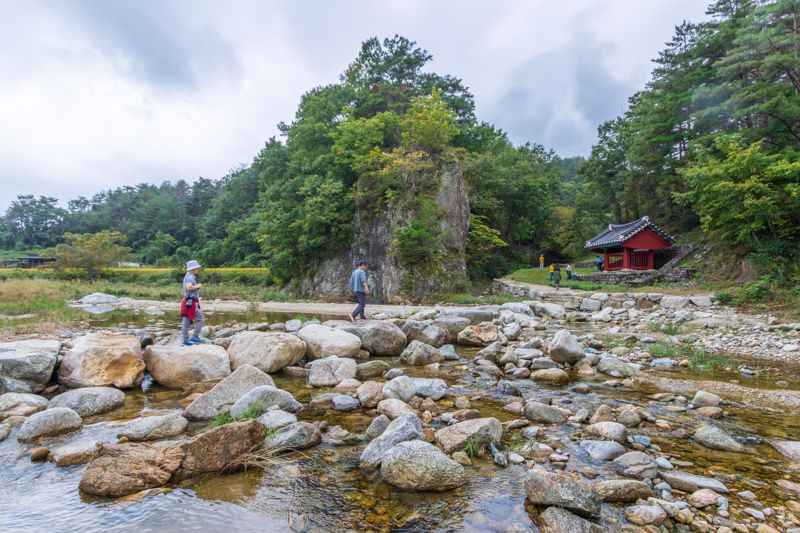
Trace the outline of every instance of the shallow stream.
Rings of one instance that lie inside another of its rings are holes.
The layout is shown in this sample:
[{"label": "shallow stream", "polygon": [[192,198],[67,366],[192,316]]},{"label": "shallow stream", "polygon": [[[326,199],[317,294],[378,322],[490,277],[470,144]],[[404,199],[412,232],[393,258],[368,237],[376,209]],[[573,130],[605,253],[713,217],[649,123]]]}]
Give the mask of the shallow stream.
[{"label": "shallow stream", "polygon": [[[363,445],[332,446],[324,443],[310,450],[279,457],[271,468],[220,476],[215,474],[118,500],[90,497],[77,489],[85,465],[58,467],[51,462],[31,463],[27,448],[12,437],[0,443],[0,531],[194,531],[337,531],[349,529],[360,531],[538,531],[534,521],[535,510],[526,507],[523,487],[524,467],[512,465],[504,469],[492,464],[491,456],[475,458],[473,467],[465,467],[471,479],[462,488],[443,493],[406,493],[365,477],[357,464]],[[737,404],[725,408],[731,414],[719,423],[736,437],[755,437],[745,453],[715,452],[647,423],[629,433],[648,436],[667,456],[687,463],[680,469],[703,475],[719,475],[732,491],[728,496],[733,504],[739,502],[736,491],[752,490],[764,505],[781,506],[790,497],[771,483],[781,477],[800,483],[800,471],[765,442],[771,437],[800,441],[800,414]],[[698,416],[649,399],[658,390],[609,388],[596,380],[589,394],[577,394],[564,387],[538,387],[535,394],[556,404],[591,405],[631,402],[643,406],[676,429],[697,427]],[[86,420],[80,436],[114,443],[118,428],[128,420],[147,412],[181,411],[180,392],[164,389],[147,378],[141,389],[127,392],[125,407]],[[437,403],[442,410],[452,410],[454,397],[465,394],[484,417],[495,416],[502,422],[520,418],[503,408],[507,399],[495,397],[494,388],[470,372],[464,360],[444,363],[438,372],[417,367],[408,369],[408,375],[443,378],[453,389],[449,397]],[[591,461],[574,440],[575,427],[547,427],[543,442],[571,454],[567,470],[590,469],[600,475],[611,470],[609,465]],[[354,433],[364,433],[373,416],[370,409],[344,413],[323,408],[306,408],[298,418],[309,421],[325,420]],[[178,316],[117,311],[87,319],[92,326],[107,327],[124,323],[131,327],[174,326]],[[757,388],[773,388],[775,377],[746,381],[734,371],[719,374],[684,369],[664,375],[686,379],[737,379],[744,385]],[[208,314],[209,323],[282,321],[296,317],[281,313]],[[305,379],[276,376],[276,385],[293,393],[303,403],[327,389],[308,389]],[[601,522],[610,528],[620,518],[622,507],[604,506]],[[522,445],[520,430],[507,431],[503,442],[509,450]],[[458,348],[463,359],[473,358],[475,350]],[[205,423],[191,423],[190,435],[204,429]],[[75,433],[48,442],[76,440]],[[797,389],[798,380],[792,377],[785,388]],[[393,367],[399,365],[398,358],[383,358]]]}]

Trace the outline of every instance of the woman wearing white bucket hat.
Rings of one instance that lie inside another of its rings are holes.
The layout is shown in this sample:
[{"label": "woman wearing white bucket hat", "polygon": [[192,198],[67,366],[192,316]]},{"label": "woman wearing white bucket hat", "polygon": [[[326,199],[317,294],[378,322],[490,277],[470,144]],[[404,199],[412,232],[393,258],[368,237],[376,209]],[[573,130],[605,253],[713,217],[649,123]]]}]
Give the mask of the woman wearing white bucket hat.
[{"label": "woman wearing white bucket hat", "polygon": [[[186,346],[203,343],[199,336],[201,330],[204,324],[204,317],[200,308],[199,301],[200,300],[199,289],[202,288],[202,284],[197,282],[196,276],[202,266],[195,260],[187,261],[186,268],[186,272],[183,282],[183,298],[181,304],[181,313],[182,319],[181,330],[183,342],[181,343]],[[193,336],[189,338],[189,326],[194,322]]]}]

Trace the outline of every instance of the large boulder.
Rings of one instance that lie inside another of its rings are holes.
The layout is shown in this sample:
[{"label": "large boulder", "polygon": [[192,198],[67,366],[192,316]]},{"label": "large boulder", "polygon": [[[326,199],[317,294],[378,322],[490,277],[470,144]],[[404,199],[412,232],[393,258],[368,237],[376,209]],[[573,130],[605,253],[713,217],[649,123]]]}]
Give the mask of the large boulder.
[{"label": "large boulder", "polygon": [[35,394],[10,392],[0,395],[0,421],[13,416],[29,416],[35,413],[46,409],[49,403],[47,398]]},{"label": "large boulder", "polygon": [[539,521],[542,533],[603,533],[608,531],[602,527],[573,514],[566,510],[559,507],[551,506],[544,510],[539,516]]},{"label": "large boulder", "polygon": [[386,453],[393,447],[402,442],[423,439],[422,423],[416,415],[412,413],[406,413],[392,421],[381,434],[369,443],[360,456],[360,467],[367,469],[374,469],[379,467]]},{"label": "large boulder", "polygon": [[34,414],[25,419],[18,432],[17,437],[20,442],[29,442],[41,437],[52,436],[79,429],[82,424],[82,420],[80,416],[72,410],[68,408],[52,408]]},{"label": "large boulder", "polygon": [[151,345],[146,348],[144,354],[144,359],[147,370],[156,382],[165,387],[181,389],[192,383],[223,378],[231,374],[229,356],[223,347],[211,344],[200,344],[189,347],[180,345]]},{"label": "large boulder", "polygon": [[400,360],[405,364],[415,366],[420,366],[440,362],[443,357],[439,350],[434,347],[421,342],[417,340],[413,340],[400,355]]},{"label": "large boulder", "polygon": [[655,477],[658,473],[657,465],[652,457],[643,452],[637,451],[631,451],[616,458],[612,463],[612,468],[621,475],[638,479],[647,479]]},{"label": "large boulder", "polygon": [[359,337],[341,329],[336,329],[319,324],[308,324],[298,331],[298,335],[306,344],[306,358],[310,360],[315,360],[334,355],[341,357],[349,357],[354,358],[358,356],[362,346],[362,343]]},{"label": "large boulder", "polygon": [[559,319],[564,319],[566,312],[564,307],[558,304],[545,302],[534,302],[531,306],[534,312],[537,316],[548,317]]},{"label": "large boulder", "polygon": [[308,381],[309,385],[313,387],[328,387],[335,386],[347,379],[355,379],[357,372],[357,365],[354,359],[331,356],[323,359],[317,359],[311,363],[310,371]]},{"label": "large boulder", "polygon": [[416,340],[421,342],[438,348],[445,344],[447,337],[447,332],[442,328],[436,325],[413,321],[407,321],[403,327],[403,330],[406,335],[409,342]]},{"label": "large boulder", "polygon": [[262,385],[252,389],[239,398],[230,409],[230,413],[232,417],[237,418],[241,417],[248,410],[255,410],[259,416],[269,410],[270,407],[276,406],[282,410],[290,412],[296,412],[302,409],[302,404],[295,399],[292,394],[284,390],[268,385]]},{"label": "large boulder", "polygon": [[457,342],[458,334],[471,324],[471,320],[468,318],[456,316],[442,316],[433,321],[433,325],[445,331],[446,335],[446,341],[450,343]]},{"label": "large boulder", "polygon": [[23,340],[11,342],[0,342],[0,393],[10,392],[25,393],[33,393],[42,391],[47,385],[51,379],[61,345],[60,341],[50,340]]},{"label": "large boulder", "polygon": [[265,437],[265,429],[260,423],[253,419],[249,419],[219,426],[198,435],[186,441],[183,441],[173,446],[182,450],[183,456],[180,466],[173,474],[173,479],[178,480],[195,475],[207,472],[214,472],[231,467],[240,461],[242,456],[258,449]]},{"label": "large boulder", "polygon": [[524,409],[524,414],[527,419],[535,423],[558,424],[566,422],[569,416],[573,414],[569,411],[555,406],[534,401],[530,401],[525,404]]},{"label": "large boulder", "polygon": [[722,429],[711,425],[702,425],[696,431],[693,437],[694,441],[707,448],[716,450],[740,452],[744,450],[744,447]]},{"label": "large boulder", "polygon": [[383,399],[382,391],[383,387],[382,383],[371,381],[366,381],[359,386],[356,390],[356,395],[362,406],[366,408],[373,408],[377,406],[378,402]]},{"label": "large boulder", "polygon": [[421,378],[412,378],[412,380],[416,395],[425,398],[430,398],[436,401],[445,397],[448,393],[448,388],[446,383],[443,379]]},{"label": "large boulder", "polygon": [[127,424],[118,432],[117,437],[126,439],[129,441],[138,441],[159,440],[174,436],[184,432],[189,422],[180,413],[171,413],[164,415],[148,416],[137,418]]},{"label": "large boulder", "polygon": [[263,446],[264,449],[275,451],[287,451],[305,449],[314,446],[320,442],[321,438],[321,433],[319,429],[316,425],[306,422],[296,422],[279,429],[265,440]]},{"label": "large boulder", "polygon": [[563,508],[582,516],[599,516],[601,504],[600,497],[596,490],[588,483],[574,476],[560,472],[552,472],[536,469],[530,469],[525,476],[524,488],[528,500],[535,505],[546,506],[555,506]]},{"label": "large boulder", "polygon": [[88,334],[77,339],[70,350],[65,354],[58,371],[59,383],[71,388],[113,386],[119,388],[131,388],[141,384],[145,368],[139,340],[135,336],[115,333],[100,332]]},{"label": "large boulder", "polygon": [[210,390],[197,397],[185,410],[185,416],[190,419],[209,419],[229,410],[234,403],[252,389],[264,385],[274,386],[274,382],[269,375],[250,365],[242,365],[235,371],[218,383]]},{"label": "large boulder", "polygon": [[486,346],[502,339],[497,327],[492,322],[481,322],[481,323],[467,327],[459,333],[457,340],[458,344],[473,346]]},{"label": "large boulder", "polygon": [[562,363],[575,364],[582,356],[582,350],[575,337],[567,329],[562,329],[555,334],[549,345],[549,355],[551,359],[557,362]]},{"label": "large boulder", "polygon": [[462,450],[470,439],[480,446],[487,446],[490,444],[499,444],[502,437],[503,432],[501,423],[495,418],[479,418],[460,422],[438,430],[435,434],[436,441],[440,444],[444,452],[449,454],[455,451]]},{"label": "large boulder", "polygon": [[230,361],[230,365],[233,370],[244,364],[249,364],[267,373],[273,373],[285,367],[296,363],[302,359],[306,350],[306,343],[295,335],[289,333],[277,332],[243,331],[233,336],[227,351]]},{"label": "large boulder", "polygon": [[408,403],[416,394],[416,389],[413,380],[405,375],[401,375],[386,382],[382,388],[382,398],[393,399],[397,399]]},{"label": "large boulder", "polygon": [[412,440],[399,443],[388,450],[381,462],[381,474],[384,481],[391,485],[405,490],[422,491],[441,491],[453,489],[465,483],[466,479],[463,467],[440,451],[437,447],[421,440]]},{"label": "large boulder", "polygon": [[372,360],[357,365],[356,375],[356,379],[363,380],[375,377],[381,376],[391,368],[387,362],[379,360]]},{"label": "large boulder", "polygon": [[92,460],[82,476],[79,487],[84,492],[98,496],[117,497],[164,485],[170,480],[174,472],[180,467],[184,454],[183,450],[177,447],[160,447],[138,443],[112,445],[100,445],[96,458]]},{"label": "large boulder", "polygon": [[76,412],[79,416],[84,417],[90,416],[106,412],[122,406],[125,401],[125,395],[121,390],[110,387],[85,387],[87,388],[74,389],[53,397],[50,402],[48,408],[69,408]]},{"label": "large boulder", "polygon": [[584,435],[595,438],[599,440],[608,440],[615,441],[622,445],[624,445],[627,441],[627,430],[624,425],[616,422],[608,421],[593,423],[583,429]]},{"label": "large boulder", "polygon": [[406,346],[407,342],[406,334],[396,325],[388,321],[369,321],[363,324],[343,326],[339,328],[355,335],[361,340],[362,348],[373,355],[380,356],[395,356],[400,354]]}]

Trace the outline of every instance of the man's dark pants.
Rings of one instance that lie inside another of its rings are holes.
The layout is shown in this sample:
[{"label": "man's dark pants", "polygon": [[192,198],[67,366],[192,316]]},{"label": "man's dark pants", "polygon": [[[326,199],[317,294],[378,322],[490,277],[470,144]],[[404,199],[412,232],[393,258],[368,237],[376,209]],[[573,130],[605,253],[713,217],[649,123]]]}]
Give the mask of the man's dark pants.
[{"label": "man's dark pants", "polygon": [[366,319],[364,312],[366,303],[366,295],[364,291],[353,292],[353,294],[358,304],[358,305],[351,315],[354,317],[359,317]]}]

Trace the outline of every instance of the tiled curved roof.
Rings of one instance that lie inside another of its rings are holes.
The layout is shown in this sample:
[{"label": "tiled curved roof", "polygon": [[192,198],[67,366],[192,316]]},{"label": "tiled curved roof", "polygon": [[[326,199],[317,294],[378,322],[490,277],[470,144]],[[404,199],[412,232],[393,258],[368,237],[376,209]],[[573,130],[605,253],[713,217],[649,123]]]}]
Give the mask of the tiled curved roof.
[{"label": "tiled curved roof", "polygon": [[675,243],[675,239],[665,231],[651,222],[648,216],[644,216],[638,220],[624,224],[610,224],[607,229],[592,239],[586,242],[585,248],[589,249],[594,248],[607,247],[621,244],[646,228],[650,228],[662,237],[671,243]]}]

